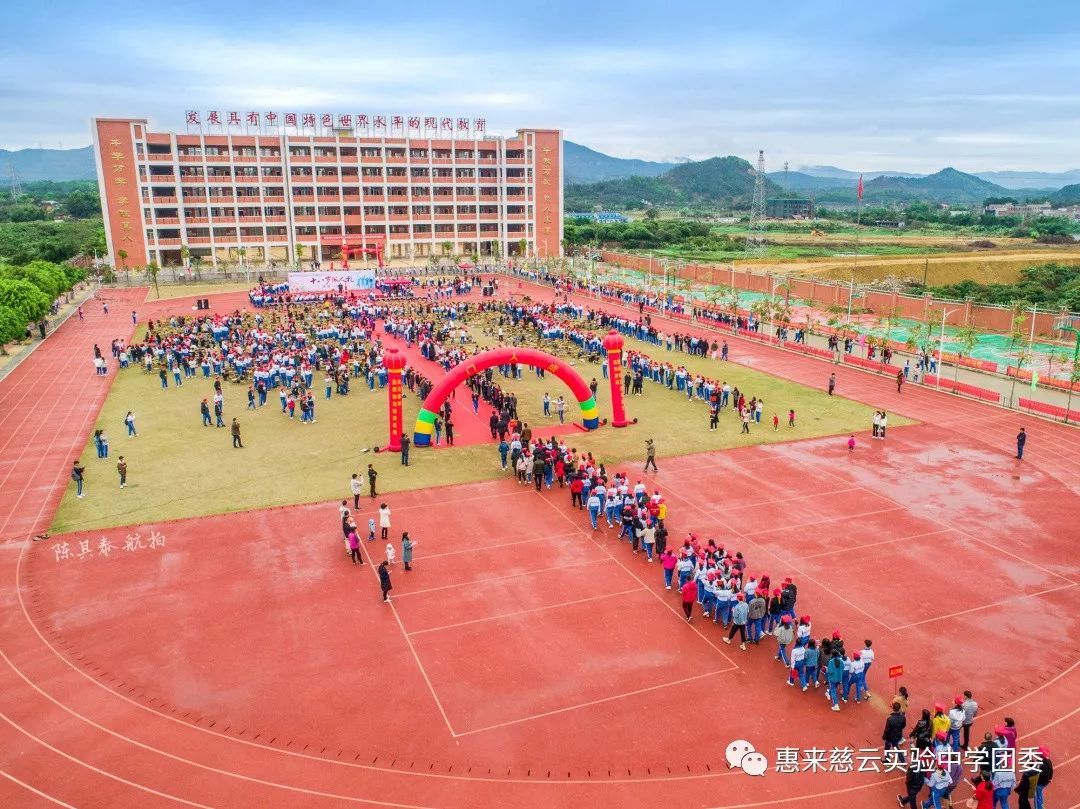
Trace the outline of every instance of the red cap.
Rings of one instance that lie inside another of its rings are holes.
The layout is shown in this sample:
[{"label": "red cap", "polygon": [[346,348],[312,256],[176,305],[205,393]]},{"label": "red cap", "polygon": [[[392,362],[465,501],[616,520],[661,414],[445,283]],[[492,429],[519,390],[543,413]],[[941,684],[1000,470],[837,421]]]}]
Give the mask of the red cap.
[{"label": "red cap", "polygon": [[712,581],[716,579],[716,575],[715,571],[710,571],[707,575],[707,580]]},{"label": "red cap", "polygon": [[933,707],[934,707],[935,711],[939,711],[943,712],[944,711],[946,707],[943,703],[939,702],[935,703]]},{"label": "red cap", "polygon": [[841,639],[841,635],[839,631],[835,630],[832,634],[832,638],[833,640],[837,640]]},{"label": "red cap", "polygon": [[1041,756],[1048,759],[1052,757],[1049,749],[1044,746],[1037,747],[1037,749]]},{"label": "red cap", "polygon": [[781,620],[783,624],[787,624],[791,623],[791,617],[787,615],[784,615]]},{"label": "red cap", "polygon": [[782,592],[779,588],[775,588],[773,591],[773,595],[777,595],[777,596],[781,595],[781,591]]},{"label": "red cap", "polygon": [[861,658],[861,654],[860,652],[857,652],[853,653],[852,658],[854,660],[860,660]]},{"label": "red cap", "polygon": [[739,601],[745,600],[744,593],[740,592],[736,595],[737,600],[741,600]]},{"label": "red cap", "polygon": [[958,695],[954,697],[954,704],[957,705],[962,705],[964,701],[963,697]]},{"label": "red cap", "polygon": [[783,583],[792,583],[792,581],[791,577],[786,577]]},{"label": "red cap", "polygon": [[935,738],[944,742],[947,738],[947,733],[944,731],[940,731],[935,734]]},{"label": "red cap", "polygon": [[808,614],[802,616],[801,620],[807,623],[811,623],[811,616]]},{"label": "red cap", "polygon": [[1004,735],[1006,731],[1006,726],[1003,725],[999,725],[994,728],[994,733],[997,735]]}]

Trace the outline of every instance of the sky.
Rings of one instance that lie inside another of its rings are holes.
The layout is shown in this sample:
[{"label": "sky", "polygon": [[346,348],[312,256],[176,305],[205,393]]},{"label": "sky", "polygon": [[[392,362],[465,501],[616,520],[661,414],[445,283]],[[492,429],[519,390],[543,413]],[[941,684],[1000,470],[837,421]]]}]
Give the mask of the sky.
[{"label": "sky", "polygon": [[993,0],[907,0],[889,3],[761,0],[756,3],[656,1],[514,3],[411,0],[401,3],[325,0],[312,4],[276,0],[218,5],[177,0],[160,4],[13,0],[0,15],[0,149],[77,147],[89,144],[91,117],[147,117],[157,131],[184,130],[185,109],[485,117],[490,133],[511,134],[520,126],[561,128],[566,138],[614,156],[660,160],[733,154],[752,160],[764,148],[768,169],[831,164],[852,170],[930,172],[949,165],[964,171],[1080,169],[1080,4],[1073,0],[1019,4]]}]

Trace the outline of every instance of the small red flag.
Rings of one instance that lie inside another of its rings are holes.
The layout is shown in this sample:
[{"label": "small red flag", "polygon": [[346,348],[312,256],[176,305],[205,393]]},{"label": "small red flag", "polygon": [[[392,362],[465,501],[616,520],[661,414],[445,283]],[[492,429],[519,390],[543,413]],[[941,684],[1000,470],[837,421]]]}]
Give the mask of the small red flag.
[{"label": "small red flag", "polygon": [[857,198],[861,201],[863,194],[863,177],[864,176],[860,175],[858,183],[857,192]]}]

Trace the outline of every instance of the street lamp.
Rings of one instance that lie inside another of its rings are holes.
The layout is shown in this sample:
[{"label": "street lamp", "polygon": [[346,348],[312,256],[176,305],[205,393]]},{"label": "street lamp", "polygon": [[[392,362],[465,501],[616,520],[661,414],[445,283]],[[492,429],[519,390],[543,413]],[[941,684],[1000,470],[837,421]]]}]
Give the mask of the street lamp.
[{"label": "street lamp", "polygon": [[943,367],[943,347],[945,332],[946,317],[961,310],[945,310],[943,307],[942,316],[942,321],[939,340],[938,363],[936,378],[936,387],[940,390],[940,378]]}]

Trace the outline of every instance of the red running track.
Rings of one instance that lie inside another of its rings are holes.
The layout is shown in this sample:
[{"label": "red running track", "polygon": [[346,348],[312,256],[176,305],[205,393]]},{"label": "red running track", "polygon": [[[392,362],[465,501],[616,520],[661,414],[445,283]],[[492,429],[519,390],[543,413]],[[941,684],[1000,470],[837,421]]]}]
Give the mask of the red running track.
[{"label": "red running track", "polygon": [[[819,695],[786,688],[768,645],[744,653],[723,645],[713,624],[680,622],[677,601],[658,584],[659,571],[569,510],[565,492],[540,493],[503,480],[393,496],[394,534],[406,529],[420,540],[414,572],[395,571],[393,605],[380,605],[373,571],[348,564],[340,544],[333,503],[283,508],[27,542],[24,534],[0,545],[3,612],[0,621],[0,801],[10,806],[579,806],[592,802],[624,806],[876,806],[890,803],[896,776],[870,773],[778,774],[751,780],[722,762],[727,741],[747,737],[772,758],[777,746],[873,748],[884,720],[881,699],[832,714]],[[816,636],[840,626],[849,640],[873,636],[879,656],[871,687],[885,693],[884,668],[903,662],[916,707],[972,686],[984,707],[979,732],[1007,713],[1017,717],[1023,744],[1048,744],[1059,771],[1050,796],[1065,801],[1077,788],[1080,689],[1075,546],[1076,481],[1054,474],[1078,439],[1058,425],[1031,423],[1030,458],[1018,465],[1007,456],[1016,415],[920,390],[897,405],[886,380],[842,372],[839,392],[925,422],[891,431],[887,442],[863,441],[853,457],[835,437],[662,460],[656,480],[670,496],[673,527],[725,538],[747,552],[754,568],[797,577],[803,607],[814,614]],[[740,362],[820,385],[829,366],[741,341],[732,345]],[[15,508],[46,524],[67,474],[67,455],[51,481],[29,478]],[[86,339],[75,321],[51,339],[69,355],[69,375],[95,377],[73,347]],[[26,394],[33,410],[50,407],[51,385],[42,378]],[[58,542],[76,552],[86,539],[93,558],[56,561]],[[59,449],[81,449],[86,433],[74,429]],[[18,372],[32,372],[49,354],[34,354]],[[15,438],[27,447],[45,440],[45,432]]]}]

